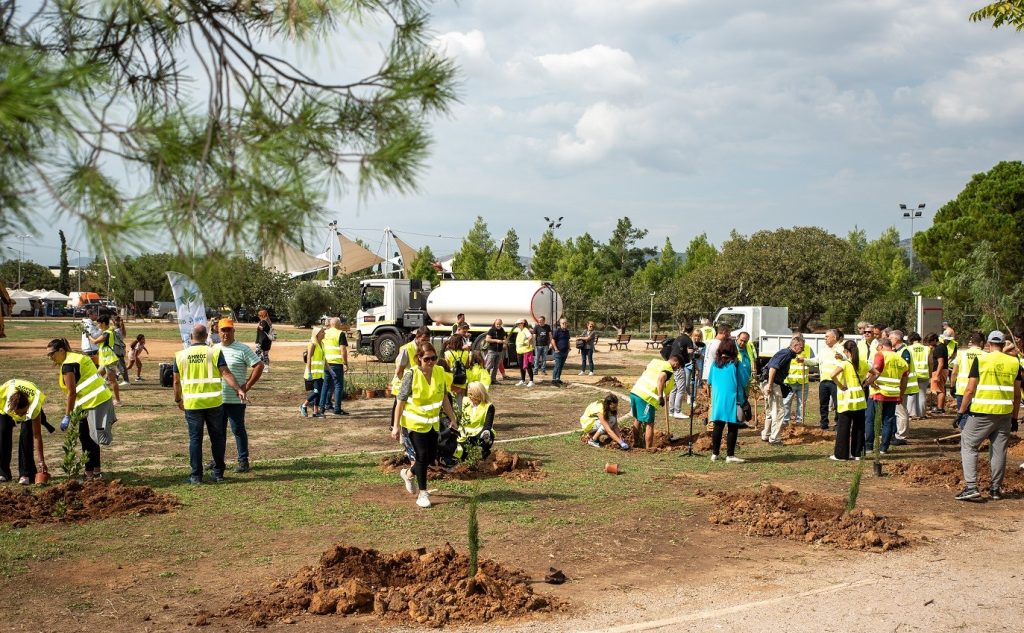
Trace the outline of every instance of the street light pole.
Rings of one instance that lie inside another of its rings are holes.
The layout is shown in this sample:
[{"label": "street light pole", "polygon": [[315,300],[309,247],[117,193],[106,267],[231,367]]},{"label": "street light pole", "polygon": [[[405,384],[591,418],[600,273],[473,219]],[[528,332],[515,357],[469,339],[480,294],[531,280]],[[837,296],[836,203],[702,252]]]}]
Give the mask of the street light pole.
[{"label": "street light pole", "polygon": [[651,292],[650,295],[651,299],[650,308],[650,315],[649,334],[649,338],[653,339],[653,308],[654,298],[657,292]]},{"label": "street light pole", "polygon": [[908,205],[900,203],[899,207],[903,212],[902,217],[905,219],[909,219],[911,223],[910,246],[910,265],[911,275],[913,275],[914,267],[914,248],[913,241],[915,233],[914,230],[914,219],[922,217],[925,206],[925,203],[919,203],[915,209],[908,209]]},{"label": "street light pole", "polygon": [[81,292],[81,251],[78,249],[70,247],[65,247],[70,251],[76,252],[77,256],[77,266],[76,273],[78,289],[79,295]]}]

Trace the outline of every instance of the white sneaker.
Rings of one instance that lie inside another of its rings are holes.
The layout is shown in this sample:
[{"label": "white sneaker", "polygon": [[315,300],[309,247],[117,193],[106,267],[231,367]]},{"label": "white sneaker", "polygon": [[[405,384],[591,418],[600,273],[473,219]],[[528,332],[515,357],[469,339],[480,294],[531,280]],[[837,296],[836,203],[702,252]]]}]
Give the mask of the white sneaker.
[{"label": "white sneaker", "polygon": [[122,404],[121,400],[114,400],[113,402],[113,406],[118,407],[122,406]]},{"label": "white sneaker", "polygon": [[516,384],[517,387],[526,385],[526,382],[521,380]]},{"label": "white sneaker", "polygon": [[671,416],[674,418],[679,419],[689,419],[690,416],[684,413],[680,412],[677,412]]},{"label": "white sneaker", "polygon": [[416,501],[417,506],[424,508],[428,508],[432,506],[428,493],[425,491],[420,491]]},{"label": "white sneaker", "polygon": [[594,371],[590,371],[589,374],[589,376],[593,376],[594,375]]},{"label": "white sneaker", "polygon": [[720,459],[719,455],[715,454],[712,454],[710,459],[714,462],[717,461],[721,460]]},{"label": "white sneaker", "polygon": [[728,463],[736,463],[734,464],[743,463],[747,462],[744,459],[733,456],[727,456],[725,460],[727,464]]},{"label": "white sneaker", "polygon": [[129,382],[125,380],[122,380],[118,383],[120,387],[127,387],[131,384]]},{"label": "white sneaker", "polygon": [[400,476],[403,480],[407,491],[410,494],[415,494],[417,490],[417,484],[410,470],[410,469],[405,468],[400,470]]},{"label": "white sneaker", "polygon": [[526,385],[528,387],[534,387],[535,385],[534,381],[530,380]]},{"label": "white sneaker", "polygon": [[578,375],[582,376],[583,375],[586,373],[582,370],[581,369],[578,373]]}]

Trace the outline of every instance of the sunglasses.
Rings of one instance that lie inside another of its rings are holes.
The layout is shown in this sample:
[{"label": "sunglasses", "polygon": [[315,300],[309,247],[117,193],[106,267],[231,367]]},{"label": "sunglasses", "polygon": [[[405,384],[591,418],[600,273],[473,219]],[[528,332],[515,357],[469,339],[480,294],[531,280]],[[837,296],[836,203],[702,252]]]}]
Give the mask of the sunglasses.
[{"label": "sunglasses", "polygon": [[52,359],[53,357],[59,350],[55,350],[53,351],[47,352],[46,356],[48,357],[46,358]]},{"label": "sunglasses", "polygon": [[437,356],[425,356],[420,359],[424,362],[436,362],[437,360]]}]

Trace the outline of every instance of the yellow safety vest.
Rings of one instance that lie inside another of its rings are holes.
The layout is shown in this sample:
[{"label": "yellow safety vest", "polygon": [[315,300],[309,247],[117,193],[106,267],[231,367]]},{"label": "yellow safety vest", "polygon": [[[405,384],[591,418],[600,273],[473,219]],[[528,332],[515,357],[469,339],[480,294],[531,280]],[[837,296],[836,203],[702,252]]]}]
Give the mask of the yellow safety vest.
[{"label": "yellow safety vest", "polygon": [[[79,377],[76,387],[76,399],[75,410],[89,410],[112,398],[112,394],[106,386],[105,381],[97,372],[96,366],[89,357],[74,353],[68,353],[62,364],[79,364]],[[58,383],[64,394],[68,393],[63,374],[58,367]]]},{"label": "yellow safety vest", "polygon": [[992,352],[980,356],[977,360],[979,373],[978,384],[974,397],[970,404],[970,410],[973,414],[996,415],[1004,415],[1011,414],[1013,410],[1014,384],[1021,369],[1020,363],[1013,357],[1001,352]]},{"label": "yellow safety vest", "polygon": [[516,339],[516,350],[517,354],[524,354],[534,350],[534,344],[530,341],[531,333],[528,328],[519,330]]},{"label": "yellow safety vest", "polygon": [[948,358],[955,358],[958,348],[958,343],[954,340],[950,340],[945,343],[947,349],[948,355],[947,353]]},{"label": "yellow safety vest", "polygon": [[485,366],[477,364],[467,368],[467,384],[473,382],[479,382],[489,387],[491,384],[490,374],[487,370]]},{"label": "yellow safety vest", "polygon": [[716,336],[716,332],[714,328],[709,326],[701,326],[700,330],[702,334],[704,342],[707,343],[711,341]]},{"label": "yellow safety vest", "polygon": [[603,412],[603,401],[599,400],[588,405],[579,420],[583,432],[587,433],[591,432],[599,420],[600,416]]},{"label": "yellow safety vest", "polygon": [[423,433],[439,429],[440,417],[443,401],[447,388],[447,384],[444,369],[436,365],[432,369],[431,380],[428,384],[425,374],[418,366],[406,371],[412,373],[412,390],[409,399],[405,404],[401,420],[401,426],[411,431]]},{"label": "yellow safety vest", "polygon": [[323,341],[323,353],[326,363],[334,365],[344,365],[344,360],[340,343],[340,339],[342,331],[333,327],[326,329]]},{"label": "yellow safety vest", "polygon": [[[12,379],[0,386],[0,414],[6,415],[18,422],[22,422],[35,419],[40,413],[45,402],[46,398],[42,391],[33,383],[25,380],[17,379]],[[8,408],[8,399],[17,391],[24,392],[29,401],[29,408],[24,416],[17,415],[13,410]]]},{"label": "yellow safety vest", "polygon": [[[908,346],[904,346],[894,352],[908,364],[908,372],[907,385],[905,393],[906,396],[916,396],[920,390],[916,378],[916,370],[914,364],[913,355]],[[904,358],[904,349],[910,357],[909,363],[906,358]]]},{"label": "yellow safety vest", "polygon": [[[784,382],[787,384],[799,384],[801,385],[809,383],[809,373],[807,364],[795,362],[795,359],[790,365],[789,373]],[[805,345],[799,356],[805,359],[813,357],[813,354],[809,345]]]},{"label": "yellow safety vest", "polygon": [[467,397],[463,403],[463,409],[461,423],[459,429],[461,438],[476,436],[483,431],[488,411],[493,408],[493,404],[489,403],[482,403],[478,406],[473,406],[472,401]]},{"label": "yellow safety vest", "polygon": [[755,365],[757,358],[757,353],[754,344],[749,339],[745,347],[745,351],[750,362],[753,371],[755,371]]},{"label": "yellow safety vest", "polygon": [[[469,383],[469,372],[468,367],[470,355],[469,351],[465,350],[449,350],[445,351],[445,359],[449,366],[449,372],[452,377],[452,383],[462,387]],[[457,383],[454,382],[454,373],[456,360],[461,361],[466,370],[466,378],[463,382]]]},{"label": "yellow safety vest", "polygon": [[[407,359],[409,364],[407,369],[417,366],[416,342],[414,340],[399,347],[399,352],[395,359],[396,373],[400,367],[401,353],[403,349],[407,351]],[[402,378],[396,375],[392,380],[391,387],[394,394],[397,395],[402,383]]]},{"label": "yellow safety vest", "polygon": [[929,348],[921,343],[917,342],[908,346],[911,352],[914,365],[914,376],[916,380],[927,380],[930,378],[929,363],[928,365]]},{"label": "yellow safety vest", "polygon": [[323,343],[318,343],[315,339],[311,339],[307,348],[307,354],[310,353],[310,346],[312,349],[309,365],[310,371],[310,380],[322,379],[324,375],[326,356],[326,351]]},{"label": "yellow safety vest", "polygon": [[115,335],[112,327],[104,331],[106,337],[99,347],[99,362],[100,366],[106,366],[117,365],[118,359],[113,349]]},{"label": "yellow safety vest", "polygon": [[219,348],[211,348],[206,345],[200,344],[176,352],[175,358],[181,386],[184,410],[198,410],[215,408],[223,404],[220,373],[217,364],[221,353]]},{"label": "yellow safety vest", "polygon": [[[839,353],[841,357],[843,353],[842,347],[838,342],[834,346],[830,347],[827,346],[818,360],[819,376],[819,381],[831,381],[836,368],[842,361],[836,359],[835,354]],[[794,365],[791,364],[791,373]]]},{"label": "yellow safety vest", "polygon": [[669,362],[659,358],[651,360],[643,373],[632,388],[631,393],[636,395],[656,409],[660,407],[658,392],[658,383],[663,372],[670,373],[663,392],[667,395],[674,387],[674,371]]},{"label": "yellow safety vest", "polygon": [[837,411],[842,412],[862,410],[866,409],[866,399],[861,382],[862,378],[867,372],[866,362],[861,361],[862,376],[858,376],[858,372],[854,368],[852,362],[848,360],[838,361],[838,366],[842,368],[842,374],[843,380],[847,387],[846,391],[837,389]]},{"label": "yellow safety vest", "polygon": [[884,359],[884,364],[883,369],[876,381],[876,385],[880,394],[885,397],[901,397],[901,392],[900,387],[903,374],[907,372],[909,368],[908,364],[897,353],[890,351],[882,351]]},{"label": "yellow safety vest", "polygon": [[969,372],[974,360],[986,353],[980,348],[969,348],[963,350],[959,350],[956,357],[957,367],[957,379],[955,383],[955,392],[959,395],[963,395],[966,389],[969,378]]}]

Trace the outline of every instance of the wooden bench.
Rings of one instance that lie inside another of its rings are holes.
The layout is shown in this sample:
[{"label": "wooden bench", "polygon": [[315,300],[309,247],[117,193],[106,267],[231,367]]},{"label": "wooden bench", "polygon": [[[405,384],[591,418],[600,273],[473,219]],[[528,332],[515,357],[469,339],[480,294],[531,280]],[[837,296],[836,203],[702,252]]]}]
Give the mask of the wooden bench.
[{"label": "wooden bench", "polygon": [[663,342],[667,339],[667,335],[653,335],[650,340],[645,342],[646,344],[646,349],[656,349],[660,348]]},{"label": "wooden bench", "polygon": [[628,350],[628,345],[631,340],[631,334],[621,334],[617,336],[616,341],[611,341],[607,342],[609,348],[609,352],[613,349],[623,350],[622,349]]}]

